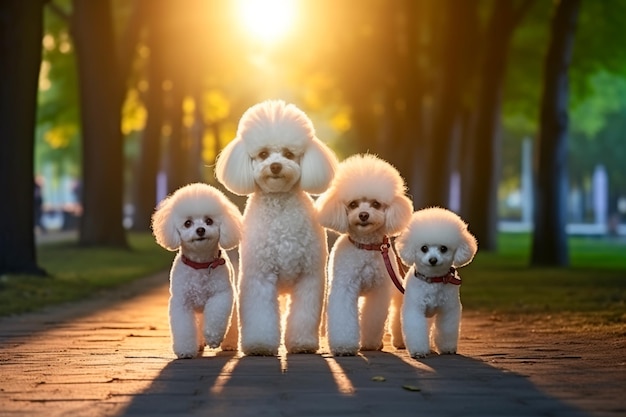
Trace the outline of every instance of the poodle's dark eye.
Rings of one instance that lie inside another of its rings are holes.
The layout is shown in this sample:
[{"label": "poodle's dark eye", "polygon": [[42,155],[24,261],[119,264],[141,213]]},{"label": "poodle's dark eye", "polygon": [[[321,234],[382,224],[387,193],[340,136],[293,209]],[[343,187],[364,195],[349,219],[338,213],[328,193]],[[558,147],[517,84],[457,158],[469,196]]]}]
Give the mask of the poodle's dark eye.
[{"label": "poodle's dark eye", "polygon": [[348,208],[352,210],[357,209],[359,205],[357,201],[352,201],[348,203]]},{"label": "poodle's dark eye", "polygon": [[428,247],[425,245],[424,245],[420,248],[423,253],[427,253],[428,251]]},{"label": "poodle's dark eye", "polygon": [[446,253],[448,251],[448,247],[446,246],[441,246],[440,248],[440,252],[442,253]]},{"label": "poodle's dark eye", "polygon": [[295,158],[295,154],[289,150],[287,149],[286,148],[283,152],[283,156],[286,158],[291,160]]},{"label": "poodle's dark eye", "polygon": [[191,227],[193,223],[191,220],[186,220],[184,223],[184,227],[187,228]]},{"label": "poodle's dark eye", "polygon": [[263,160],[267,159],[269,156],[269,152],[265,150],[264,150],[260,152],[259,151],[258,158],[259,158]]},{"label": "poodle's dark eye", "polygon": [[372,207],[377,210],[380,210],[382,206],[383,205],[379,202],[374,200],[371,204],[371,208]]},{"label": "poodle's dark eye", "polygon": [[208,217],[205,219],[205,223],[210,226],[211,225],[213,224],[213,219],[212,219]]}]

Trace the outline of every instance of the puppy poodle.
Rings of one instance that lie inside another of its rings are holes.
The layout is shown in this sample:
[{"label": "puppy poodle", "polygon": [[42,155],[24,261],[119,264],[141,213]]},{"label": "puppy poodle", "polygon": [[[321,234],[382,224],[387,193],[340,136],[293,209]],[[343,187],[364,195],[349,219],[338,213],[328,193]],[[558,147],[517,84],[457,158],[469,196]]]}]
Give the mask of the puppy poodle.
[{"label": "puppy poodle", "polygon": [[223,150],[217,159],[216,176],[225,187],[235,194],[249,195],[244,212],[243,233],[240,249],[239,301],[240,347],[245,355],[277,355],[281,340],[279,294],[289,294],[290,304],[284,334],[285,347],[291,353],[313,353],[319,349],[319,331],[325,287],[325,269],[327,250],[325,231],[316,218],[312,199],[308,193],[319,194],[326,189],[333,177],[337,162],[334,153],[316,137],[313,124],[306,114],[294,105],[277,100],[259,103],[248,109],[240,120],[236,137]]},{"label": "puppy poodle", "polygon": [[196,183],[184,186],[162,201],[157,207],[152,217],[152,227],[157,243],[168,250],[178,251],[171,268],[170,281],[169,319],[174,352],[178,358],[193,358],[203,351],[205,344],[212,348],[218,347],[223,340],[232,313],[234,296],[233,267],[228,257],[223,251],[234,247],[239,243],[241,235],[242,217],[238,209],[223,193],[207,184]]},{"label": "puppy poodle", "polygon": [[461,281],[456,269],[471,262],[477,251],[477,240],[468,230],[467,224],[457,215],[449,210],[435,207],[421,210],[414,213],[406,230],[398,239],[397,244],[400,256],[405,263],[411,266],[406,276],[406,289],[401,318],[404,341],[411,356],[415,358],[424,357],[430,353],[430,340],[440,354],[456,354],[460,327],[462,305],[459,292]]},{"label": "puppy poodle", "polygon": [[[406,188],[404,181],[398,171],[387,162],[373,155],[353,155],[341,163],[330,188],[320,196],[316,204],[321,225],[342,234],[333,245],[328,266],[330,290],[327,307],[327,331],[330,350],[335,355],[355,355],[358,350],[380,350],[383,345],[383,338],[390,305],[393,299],[392,315],[390,320],[393,343],[397,347],[403,346],[399,317],[402,294],[394,285],[381,251],[390,247],[389,239],[406,227],[413,211],[412,201],[405,195]],[[392,251],[386,254],[395,275],[399,268]],[[359,298],[364,299],[359,313]],[[403,278],[401,274],[397,274],[399,281]]]}]

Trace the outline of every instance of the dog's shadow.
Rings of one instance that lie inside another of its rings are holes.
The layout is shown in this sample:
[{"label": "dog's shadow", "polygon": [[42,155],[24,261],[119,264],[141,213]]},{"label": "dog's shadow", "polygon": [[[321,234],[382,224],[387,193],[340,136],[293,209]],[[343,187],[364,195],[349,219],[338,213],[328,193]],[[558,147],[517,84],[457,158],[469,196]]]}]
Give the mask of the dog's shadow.
[{"label": "dog's shadow", "polygon": [[328,355],[284,355],[277,357],[243,357],[227,352],[220,352],[215,356],[189,360],[174,360],[165,367],[147,390],[136,395],[122,415],[170,415],[277,416],[369,415],[400,416],[431,415],[437,416],[486,415],[551,415],[586,416],[583,412],[547,395],[523,376],[497,369],[479,360],[460,355],[433,356],[420,360],[409,359],[405,353],[369,352],[353,357],[335,357]]}]

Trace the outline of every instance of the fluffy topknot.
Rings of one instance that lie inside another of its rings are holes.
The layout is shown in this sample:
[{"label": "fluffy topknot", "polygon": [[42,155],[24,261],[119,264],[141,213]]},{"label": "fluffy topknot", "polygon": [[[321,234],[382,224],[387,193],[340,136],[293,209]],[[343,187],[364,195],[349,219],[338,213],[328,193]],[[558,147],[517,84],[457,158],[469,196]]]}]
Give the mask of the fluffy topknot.
[{"label": "fluffy topknot", "polygon": [[338,198],[344,201],[348,201],[366,196],[384,203],[390,204],[396,196],[403,195],[406,191],[406,186],[404,180],[396,168],[383,159],[371,154],[358,154],[352,156],[341,162],[331,187]]}]

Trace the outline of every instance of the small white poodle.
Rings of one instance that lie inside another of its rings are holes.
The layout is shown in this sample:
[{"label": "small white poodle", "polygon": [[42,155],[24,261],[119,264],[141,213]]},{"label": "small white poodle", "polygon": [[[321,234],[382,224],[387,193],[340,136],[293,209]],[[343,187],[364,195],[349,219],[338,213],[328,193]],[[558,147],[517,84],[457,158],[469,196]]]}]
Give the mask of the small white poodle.
[{"label": "small white poodle", "polygon": [[158,244],[171,251],[178,251],[171,268],[170,281],[169,319],[174,352],[178,358],[193,358],[203,351],[205,344],[212,348],[218,347],[222,341],[228,327],[233,308],[234,278],[233,267],[228,257],[223,251],[237,246],[241,236],[242,217],[240,211],[222,192],[207,184],[195,183],[180,188],[160,203],[152,216],[152,230]]},{"label": "small white poodle", "polygon": [[334,153],[316,137],[313,124],[306,114],[294,105],[277,100],[259,103],[248,109],[240,120],[236,137],[223,150],[217,159],[216,176],[223,185],[235,194],[249,195],[244,212],[243,234],[240,249],[239,300],[240,347],[245,355],[277,355],[281,340],[279,295],[288,293],[290,300],[289,311],[284,331],[284,343],[289,353],[313,353],[318,350],[321,314],[325,290],[325,267],[327,256],[327,245],[324,228],[318,223],[310,193],[319,194],[327,188],[334,174],[337,162]]},{"label": "small white poodle", "polygon": [[477,251],[477,240],[468,230],[468,226],[458,215],[446,209],[434,207],[416,211],[412,216],[409,225],[396,242],[400,256],[407,265],[411,265],[405,280],[406,289],[402,312],[402,330],[407,349],[413,358],[426,357],[430,352],[430,340],[440,354],[456,354],[460,329],[462,305],[460,299],[460,291],[461,279],[455,270],[471,262]]},{"label": "small white poodle", "polygon": [[[390,321],[393,344],[398,347],[403,347],[399,318],[402,294],[392,280],[383,256],[383,248],[399,286],[403,277],[399,272],[395,254],[390,249],[390,239],[401,232],[409,222],[413,211],[412,201],[405,195],[406,187],[403,179],[397,170],[387,162],[373,155],[353,155],[341,163],[330,188],[320,196],[316,204],[321,225],[342,234],[335,243],[331,252],[328,266],[330,290],[327,306],[327,331],[330,350],[335,355],[355,355],[358,350],[380,350],[383,345],[383,338],[390,305],[394,300]],[[359,312],[359,298],[363,301]]]}]

